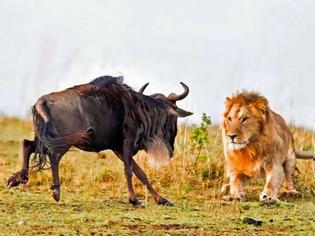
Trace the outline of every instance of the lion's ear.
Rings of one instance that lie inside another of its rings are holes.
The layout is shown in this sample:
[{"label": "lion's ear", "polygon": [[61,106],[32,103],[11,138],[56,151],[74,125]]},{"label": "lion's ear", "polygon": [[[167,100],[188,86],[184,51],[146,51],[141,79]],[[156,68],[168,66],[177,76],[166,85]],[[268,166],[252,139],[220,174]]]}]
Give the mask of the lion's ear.
[{"label": "lion's ear", "polygon": [[266,121],[268,118],[268,100],[266,98],[263,97],[259,98],[259,99],[255,101],[254,105],[256,108],[257,109],[261,112],[264,120]]},{"label": "lion's ear", "polygon": [[268,110],[268,103],[267,99],[262,97],[263,98],[259,98],[256,102],[255,100],[254,106],[259,110],[264,113]]},{"label": "lion's ear", "polygon": [[226,97],[225,105],[228,106],[231,104],[232,100],[230,97]]},{"label": "lion's ear", "polygon": [[232,99],[228,97],[226,97],[225,106],[225,110],[223,115],[224,115],[225,118],[228,114],[231,108],[232,104]]}]

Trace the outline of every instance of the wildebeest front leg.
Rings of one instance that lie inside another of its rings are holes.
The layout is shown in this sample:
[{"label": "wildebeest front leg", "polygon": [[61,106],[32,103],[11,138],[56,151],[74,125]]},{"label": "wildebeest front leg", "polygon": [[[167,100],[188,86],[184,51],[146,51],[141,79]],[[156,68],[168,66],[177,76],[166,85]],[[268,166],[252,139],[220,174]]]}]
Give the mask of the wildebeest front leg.
[{"label": "wildebeest front leg", "polygon": [[26,184],[28,180],[29,168],[29,164],[30,156],[34,151],[35,153],[36,145],[36,141],[32,141],[28,140],[25,139],[23,142],[23,158],[22,169],[19,171],[15,173],[8,179],[7,186],[9,188],[17,186],[20,184]]},{"label": "wildebeest front leg", "polygon": [[[152,196],[156,202],[156,203],[160,205],[173,206],[173,203],[166,199],[160,196],[152,186],[146,175],[142,169],[139,166],[134,159],[131,159],[132,169],[132,170],[138,179],[145,185]],[[122,155],[118,152],[115,151],[115,153],[122,162],[123,160],[123,159]]]},{"label": "wildebeest front leg", "polygon": [[169,206],[173,206],[173,203],[166,199],[160,196],[155,190],[152,186],[143,170],[139,167],[137,163],[132,159],[132,165],[133,171],[139,180],[145,185],[157,204],[162,205]]}]

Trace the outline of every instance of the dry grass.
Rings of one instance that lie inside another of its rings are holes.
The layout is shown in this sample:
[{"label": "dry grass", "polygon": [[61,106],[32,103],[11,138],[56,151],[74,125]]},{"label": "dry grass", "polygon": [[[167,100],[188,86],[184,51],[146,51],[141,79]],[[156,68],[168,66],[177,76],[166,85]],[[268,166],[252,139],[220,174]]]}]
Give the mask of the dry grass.
[{"label": "dry grass", "polygon": [[[246,189],[249,195],[249,201],[244,203],[237,203],[225,204],[220,201],[220,189],[225,180],[223,176],[223,157],[221,139],[221,133],[218,127],[212,125],[209,131],[209,143],[201,159],[195,160],[196,152],[189,138],[191,127],[181,126],[177,135],[175,155],[170,165],[158,170],[151,169],[147,166],[145,153],[141,152],[134,158],[144,168],[154,187],[161,193],[175,203],[175,207],[170,208],[156,206],[141,182],[134,178],[135,188],[139,197],[146,205],[146,209],[135,209],[127,204],[127,195],[122,163],[117,159],[111,151],[106,151],[99,154],[84,152],[74,149],[67,153],[62,160],[60,173],[62,185],[62,194],[60,203],[55,203],[50,196],[51,175],[49,170],[31,175],[29,183],[25,186],[8,190],[4,187],[7,179],[13,171],[19,170],[21,163],[21,142],[23,138],[32,138],[32,126],[30,121],[23,121],[11,118],[5,118],[0,121],[0,178],[3,184],[0,188],[0,225],[0,234],[65,234],[131,234],[163,235],[163,233],[200,235],[207,234],[264,234],[277,233],[281,234],[294,233],[308,233],[315,231],[314,224],[315,219],[314,194],[313,190],[315,186],[313,165],[312,161],[299,161],[298,166],[299,172],[298,177],[299,189],[302,193],[302,199],[287,203],[283,203],[277,206],[265,207],[260,206],[258,202],[258,194],[264,184],[262,180],[251,181]],[[314,134],[298,128],[291,128],[295,136],[297,149],[314,150]],[[260,228],[241,223],[244,217],[253,217],[262,219],[264,223]]]}]

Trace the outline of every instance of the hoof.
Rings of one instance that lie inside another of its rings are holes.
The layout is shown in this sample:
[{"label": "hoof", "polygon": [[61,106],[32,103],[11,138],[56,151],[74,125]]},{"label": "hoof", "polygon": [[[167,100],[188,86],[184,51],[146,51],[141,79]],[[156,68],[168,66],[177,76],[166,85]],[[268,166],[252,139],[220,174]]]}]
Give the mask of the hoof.
[{"label": "hoof", "polygon": [[139,204],[135,205],[131,205],[135,208],[137,208],[144,209],[145,207],[145,205],[143,203],[139,202]]},{"label": "hoof", "polygon": [[7,186],[6,186],[8,189],[19,185],[19,183],[17,181],[13,180],[10,178],[9,180],[8,178]]},{"label": "hoof", "polygon": [[174,204],[170,201],[162,197],[159,197],[158,201],[157,202],[158,205],[170,206],[174,206]]},{"label": "hoof", "polygon": [[28,176],[26,172],[22,171],[18,171],[20,172],[13,173],[13,175],[8,179],[7,184],[7,188],[10,188],[18,186],[20,184],[26,184],[28,180]]},{"label": "hoof", "polygon": [[227,195],[225,196],[223,196],[222,199],[224,201],[230,202],[233,201],[244,201],[245,199],[245,197],[243,196]]},{"label": "hoof", "polygon": [[52,186],[51,189],[53,190],[52,195],[53,198],[57,203],[60,199],[60,186]]},{"label": "hoof", "polygon": [[143,202],[141,202],[137,199],[129,199],[129,203],[131,203],[133,207],[138,208],[144,208],[144,205],[141,203]]},{"label": "hoof", "polygon": [[60,193],[58,196],[58,193],[54,192],[53,191],[52,196],[57,203],[60,199]]},{"label": "hoof", "polygon": [[56,192],[58,191],[53,191],[51,195],[53,198],[53,200],[54,198],[56,202],[59,202],[60,198],[60,193]]}]

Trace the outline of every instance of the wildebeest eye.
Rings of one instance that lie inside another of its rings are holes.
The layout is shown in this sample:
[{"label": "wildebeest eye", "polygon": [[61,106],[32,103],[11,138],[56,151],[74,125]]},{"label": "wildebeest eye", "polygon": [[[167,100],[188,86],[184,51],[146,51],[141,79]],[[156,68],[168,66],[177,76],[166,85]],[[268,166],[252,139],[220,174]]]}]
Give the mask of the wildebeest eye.
[{"label": "wildebeest eye", "polygon": [[249,119],[248,117],[242,117],[241,119],[241,123],[243,123]]}]

